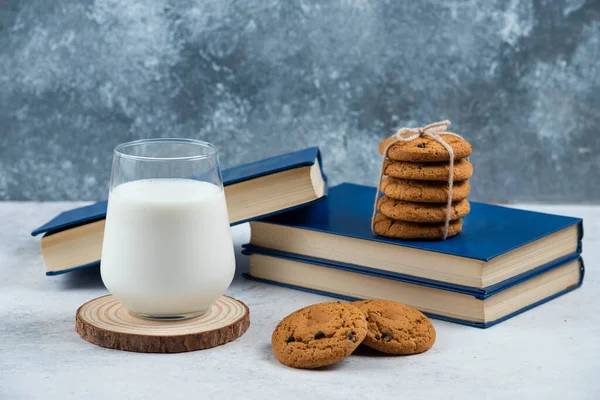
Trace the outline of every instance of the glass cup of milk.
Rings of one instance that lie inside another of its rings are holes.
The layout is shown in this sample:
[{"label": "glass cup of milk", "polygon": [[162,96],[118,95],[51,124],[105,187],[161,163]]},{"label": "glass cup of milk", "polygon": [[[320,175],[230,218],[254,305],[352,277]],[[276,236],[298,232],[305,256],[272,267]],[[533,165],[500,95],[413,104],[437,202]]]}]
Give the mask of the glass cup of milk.
[{"label": "glass cup of milk", "polygon": [[203,314],[223,295],[233,279],[235,268],[235,255],[217,151],[212,144],[198,140],[184,139],[146,139],[118,145],[115,149],[101,259],[101,276],[106,287],[129,312],[140,317],[152,319],[185,319]]}]

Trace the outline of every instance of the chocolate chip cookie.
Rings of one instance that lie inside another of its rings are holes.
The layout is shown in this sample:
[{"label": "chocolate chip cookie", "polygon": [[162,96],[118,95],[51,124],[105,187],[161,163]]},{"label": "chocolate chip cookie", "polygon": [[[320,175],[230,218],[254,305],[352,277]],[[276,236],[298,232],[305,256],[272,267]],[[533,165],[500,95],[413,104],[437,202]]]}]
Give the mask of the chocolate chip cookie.
[{"label": "chocolate chip cookie", "polygon": [[430,320],[419,311],[401,303],[387,300],[366,300],[352,303],[365,314],[368,325],[368,331],[363,344],[379,351],[390,354],[403,355],[417,354],[429,350],[433,345],[436,339],[436,331]]},{"label": "chocolate chip cookie", "polygon": [[[421,223],[402,221],[392,219],[382,214],[378,214],[375,216],[373,229],[376,234],[387,237],[401,239],[409,239],[430,240],[443,238],[444,228],[444,223]],[[457,235],[462,229],[462,220],[459,219],[454,221],[450,221],[448,229],[448,238]]]},{"label": "chocolate chip cookie", "polygon": [[[386,160],[383,174],[393,178],[431,181],[448,181],[449,171],[449,162],[432,163],[420,162],[410,162]],[[471,178],[473,173],[473,168],[471,163],[467,159],[462,159],[455,162],[453,175],[456,182],[465,181]]]},{"label": "chocolate chip cookie", "polygon": [[272,349],[278,361],[285,365],[296,368],[317,368],[338,362],[350,355],[359,345],[367,334],[367,324],[364,314],[357,308],[349,303],[335,302],[326,302],[308,306],[294,312],[283,319],[277,326],[272,335]]},{"label": "chocolate chip cookie", "polygon": [[[383,215],[396,220],[426,223],[434,223],[445,222],[447,207],[445,203],[417,203],[393,199],[385,196],[378,200],[378,209]],[[470,210],[470,203],[465,199],[460,201],[453,203],[451,207],[450,220],[455,220],[463,217],[469,214]]]},{"label": "chocolate chip cookie", "polygon": [[[447,201],[448,197],[448,182],[407,180],[391,178],[387,177],[381,183],[381,191],[387,196],[394,199],[414,202],[433,203],[443,203]],[[452,201],[456,202],[467,198],[470,192],[470,186],[469,181],[453,183]]]},{"label": "chocolate chip cookie", "polygon": [[[414,162],[433,162],[448,161],[450,158],[447,150],[438,142],[428,137],[424,136],[408,142],[397,142],[391,145],[387,155],[390,160]],[[472,145],[465,140],[452,135],[440,134],[441,138],[454,150],[454,160],[465,158],[471,155],[472,151]],[[392,137],[384,140],[379,144],[379,153],[383,154],[386,147],[396,139]]]}]

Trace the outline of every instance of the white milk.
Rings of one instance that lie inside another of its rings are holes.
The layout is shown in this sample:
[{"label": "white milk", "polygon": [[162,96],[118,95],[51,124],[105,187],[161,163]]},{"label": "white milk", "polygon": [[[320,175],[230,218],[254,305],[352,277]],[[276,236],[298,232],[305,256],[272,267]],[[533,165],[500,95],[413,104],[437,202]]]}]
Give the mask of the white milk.
[{"label": "white milk", "polygon": [[115,187],[110,194],[104,238],[101,266],[102,279],[108,290],[119,299],[128,310],[135,313],[153,315],[180,315],[204,311],[224,293],[232,280],[235,268],[235,258],[224,192],[217,186],[211,183],[184,179],[150,179],[128,182]]}]

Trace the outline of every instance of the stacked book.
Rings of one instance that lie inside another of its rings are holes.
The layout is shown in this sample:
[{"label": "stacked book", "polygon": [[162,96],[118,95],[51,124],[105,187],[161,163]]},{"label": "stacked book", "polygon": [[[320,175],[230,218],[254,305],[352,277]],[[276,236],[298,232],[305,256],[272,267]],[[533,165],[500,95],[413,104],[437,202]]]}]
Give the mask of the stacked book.
[{"label": "stacked book", "polygon": [[423,312],[431,317],[483,328],[489,327],[577,288],[582,284],[584,268],[581,256],[582,220],[573,218],[520,210],[502,206],[471,202],[471,212],[464,218],[462,233],[445,241],[411,241],[386,238],[371,233],[370,223],[376,188],[345,183],[329,189],[328,198],[309,206],[251,222],[251,241],[243,249],[250,258],[248,278],[260,281],[345,299],[383,298],[402,302]]},{"label": "stacked book", "polygon": [[[346,299],[382,298],[402,302],[433,317],[479,327],[489,327],[581,286],[584,270],[581,257],[582,223],[580,219],[520,210],[501,206],[471,202],[470,213],[464,217],[462,233],[447,240],[419,241],[388,238],[371,233],[371,221],[376,188],[345,183],[329,189],[318,148],[307,149],[224,170],[223,178],[231,226],[249,221],[252,237],[243,249],[250,259],[249,279]],[[48,276],[100,265],[107,202],[101,201],[84,207],[65,211],[31,233],[42,236],[41,247]]]}]

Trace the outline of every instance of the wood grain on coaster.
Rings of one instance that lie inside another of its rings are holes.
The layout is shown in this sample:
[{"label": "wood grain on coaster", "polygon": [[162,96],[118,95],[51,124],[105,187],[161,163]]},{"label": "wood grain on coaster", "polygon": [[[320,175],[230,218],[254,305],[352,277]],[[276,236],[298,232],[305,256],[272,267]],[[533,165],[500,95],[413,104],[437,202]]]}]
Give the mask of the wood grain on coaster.
[{"label": "wood grain on coaster", "polygon": [[232,341],[242,336],[250,326],[249,309],[245,304],[238,300],[224,295],[203,315],[185,320],[167,321],[148,320],[131,315],[113,295],[107,295],[92,300],[84,304],[76,312],[76,329],[81,337],[91,343],[108,348],[135,352],[158,353],[177,353],[212,348]]}]

